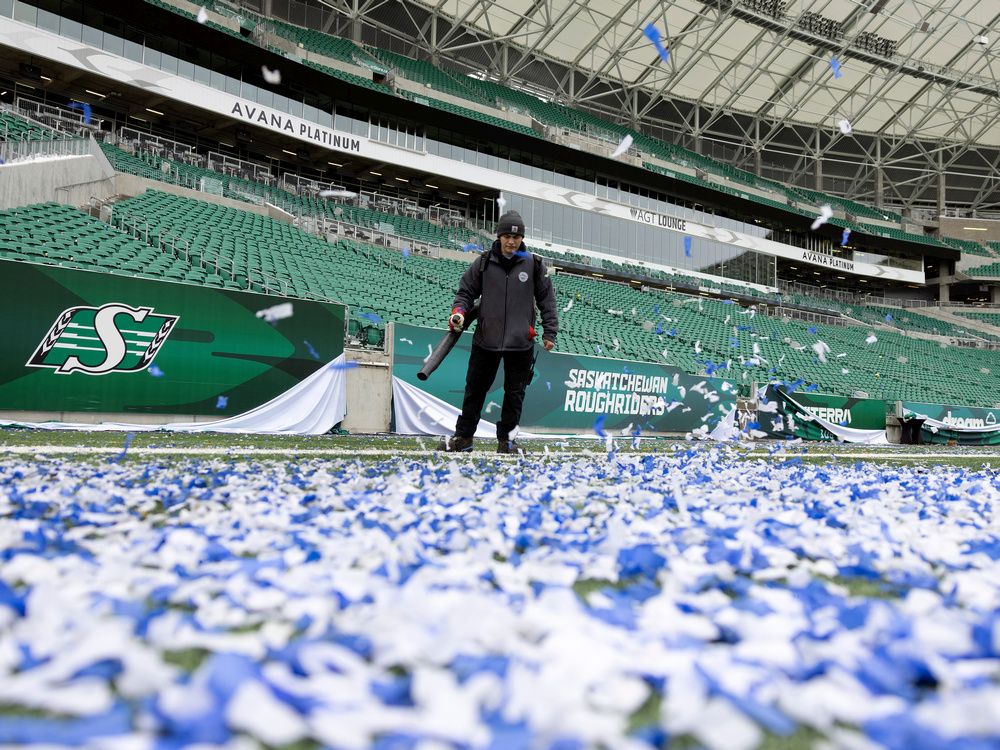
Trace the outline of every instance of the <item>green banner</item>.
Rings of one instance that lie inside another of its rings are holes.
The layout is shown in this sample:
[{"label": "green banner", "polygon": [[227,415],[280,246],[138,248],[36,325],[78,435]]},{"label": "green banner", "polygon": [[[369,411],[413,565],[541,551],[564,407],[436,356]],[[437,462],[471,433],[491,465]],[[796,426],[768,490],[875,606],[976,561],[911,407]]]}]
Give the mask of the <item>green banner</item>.
[{"label": "green banner", "polygon": [[0,309],[8,324],[4,356],[0,362],[0,409],[57,412],[147,413],[227,416],[245,412],[281,394],[343,352],[345,311],[343,306],[179,283],[166,282],[2,260],[0,267]]},{"label": "green banner", "polygon": [[[706,426],[712,428],[736,406],[736,385],[718,378],[691,376],[674,367],[643,362],[627,361],[545,351],[539,346],[534,378],[526,393],[521,427],[526,430],[542,428],[555,431],[592,432],[596,418],[603,414],[607,431],[619,431],[631,425],[645,432],[687,432]],[[444,330],[396,324],[393,372],[394,376],[456,407],[461,408],[472,338],[472,333],[465,334],[442,364],[427,381],[419,381],[416,376],[428,354],[444,334]],[[503,398],[502,370],[487,397],[483,418],[496,422]]]},{"label": "green banner", "polygon": [[[773,437],[787,438],[794,437],[806,440],[834,441],[842,439],[809,417],[816,417],[839,427],[867,430],[884,430],[886,426],[886,404],[884,400],[856,398],[806,392],[797,390],[790,394],[784,387],[769,385],[765,391],[765,398],[758,405],[758,420],[761,430]],[[777,403],[777,412],[762,410],[768,403]]]},{"label": "green banner", "polygon": [[911,414],[928,421],[921,426],[921,442],[944,444],[951,442],[967,445],[1000,445],[1000,408],[990,409],[964,406],[946,405],[903,401],[902,408],[904,417]]}]

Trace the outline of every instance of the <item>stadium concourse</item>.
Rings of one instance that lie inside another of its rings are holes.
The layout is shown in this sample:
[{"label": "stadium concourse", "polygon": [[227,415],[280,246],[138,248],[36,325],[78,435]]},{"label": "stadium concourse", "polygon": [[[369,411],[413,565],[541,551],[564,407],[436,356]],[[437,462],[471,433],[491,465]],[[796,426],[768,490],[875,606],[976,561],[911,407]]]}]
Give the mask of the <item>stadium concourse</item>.
[{"label": "stadium concourse", "polygon": [[[1000,748],[1000,224],[997,216],[1000,125],[983,115],[999,93],[990,58],[997,19],[976,0],[858,3],[548,0],[362,3],[155,0],[112,4],[78,0],[0,0],[0,308],[8,323],[0,380],[0,739],[3,747],[452,750]],[[502,389],[489,392],[476,450],[459,456],[434,449],[460,408],[470,335],[426,378],[418,376],[443,332],[460,274],[493,241],[496,218],[511,208],[526,218],[526,243],[549,267],[561,314],[557,350],[539,354],[525,404],[519,456],[487,454]]]}]

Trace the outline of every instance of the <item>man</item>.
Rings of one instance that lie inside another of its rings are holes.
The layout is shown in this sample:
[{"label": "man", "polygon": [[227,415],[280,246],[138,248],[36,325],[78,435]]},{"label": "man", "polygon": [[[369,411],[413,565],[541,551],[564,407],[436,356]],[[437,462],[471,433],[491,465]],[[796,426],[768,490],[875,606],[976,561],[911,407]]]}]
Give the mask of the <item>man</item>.
[{"label": "man", "polygon": [[525,391],[531,379],[535,356],[535,305],[542,311],[543,345],[548,352],[554,348],[558,327],[557,309],[553,287],[540,258],[527,252],[523,243],[524,223],[517,211],[509,211],[500,218],[497,227],[498,238],[490,250],[475,259],[461,279],[449,321],[450,330],[462,330],[465,314],[479,297],[479,314],[469,362],[462,412],[457,421],[455,435],[443,441],[438,448],[451,452],[470,451],[486,396],[492,385],[502,360],[504,367],[504,397],[497,429],[497,453],[516,453],[521,449],[509,436],[520,421]]}]

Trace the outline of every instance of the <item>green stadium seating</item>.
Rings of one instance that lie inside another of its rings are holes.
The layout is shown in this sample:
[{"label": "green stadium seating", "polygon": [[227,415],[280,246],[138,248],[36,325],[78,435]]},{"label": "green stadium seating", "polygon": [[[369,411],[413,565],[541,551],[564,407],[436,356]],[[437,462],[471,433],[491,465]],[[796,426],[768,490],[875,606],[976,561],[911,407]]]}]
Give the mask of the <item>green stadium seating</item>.
[{"label": "green stadium seating", "polygon": [[974,277],[1000,278],[1000,262],[995,262],[986,265],[963,269],[962,273]]},{"label": "green stadium seating", "polygon": [[63,136],[51,129],[18,116],[11,112],[0,110],[0,141],[49,140],[54,140]]}]

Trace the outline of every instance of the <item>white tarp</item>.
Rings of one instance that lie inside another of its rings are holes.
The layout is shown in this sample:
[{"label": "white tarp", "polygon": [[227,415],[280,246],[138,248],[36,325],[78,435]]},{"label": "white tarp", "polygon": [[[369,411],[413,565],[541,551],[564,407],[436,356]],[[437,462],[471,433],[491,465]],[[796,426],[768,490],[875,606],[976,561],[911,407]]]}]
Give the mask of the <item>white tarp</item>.
[{"label": "white tarp", "polygon": [[[453,434],[460,409],[394,376],[392,380],[395,434],[449,436]],[[474,437],[481,439],[496,439],[496,424],[483,419],[479,424]],[[542,437],[519,430],[515,431],[517,437],[526,439]]]},{"label": "white tarp", "polygon": [[144,431],[165,430],[187,432],[258,433],[312,435],[324,434],[344,419],[347,410],[346,383],[346,356],[342,354],[334,360],[274,399],[242,414],[209,422],[178,422],[155,425],[122,423],[106,423],[96,424],[57,422],[9,422],[5,424],[39,429],[100,431],[115,430]]}]

